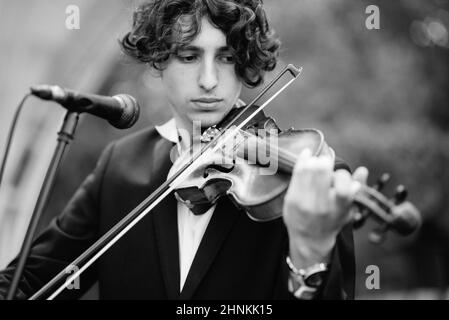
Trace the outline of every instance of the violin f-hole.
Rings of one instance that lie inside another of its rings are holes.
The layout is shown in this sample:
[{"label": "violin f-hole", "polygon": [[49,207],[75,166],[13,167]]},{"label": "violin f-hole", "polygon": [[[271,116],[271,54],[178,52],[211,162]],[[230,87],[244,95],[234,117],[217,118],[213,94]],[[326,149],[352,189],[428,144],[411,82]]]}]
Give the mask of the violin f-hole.
[{"label": "violin f-hole", "polygon": [[203,178],[207,178],[209,175],[210,170],[216,170],[223,173],[229,173],[233,171],[235,167],[235,159],[233,159],[233,161],[232,165],[233,166],[227,167],[220,165],[214,164],[208,165],[205,169],[203,174]]}]

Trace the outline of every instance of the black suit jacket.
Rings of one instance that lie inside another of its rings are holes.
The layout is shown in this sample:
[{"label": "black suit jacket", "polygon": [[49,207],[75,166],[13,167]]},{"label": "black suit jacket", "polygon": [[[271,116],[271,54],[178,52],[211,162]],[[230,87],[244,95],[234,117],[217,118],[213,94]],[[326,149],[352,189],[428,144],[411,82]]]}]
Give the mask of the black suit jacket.
[{"label": "black suit jacket", "polygon": [[[93,266],[80,276],[80,290],[65,290],[60,298],[77,298],[90,288],[95,281],[99,281],[99,294],[101,299],[293,299],[287,289],[288,269],[285,262],[285,254],[288,247],[288,236],[282,219],[263,223],[254,222],[242,211],[238,209],[227,199],[222,199],[217,206],[198,249],[183,289],[179,293],[179,257],[176,201],[172,193],[117,243]],[[95,169],[82,184],[64,210],[35,241],[18,292],[20,298],[29,297],[78,256],[101,235],[106,232],[166,180],[171,164],[169,153],[174,144],[162,138],[155,129],[147,129],[109,145],[102,154]],[[333,253],[330,273],[319,298],[337,299],[353,297],[355,276],[353,239],[351,227],[347,227],[339,235]],[[0,275],[0,298],[4,298],[14,269],[15,260]],[[348,168],[343,162],[337,160],[335,168]]]}]

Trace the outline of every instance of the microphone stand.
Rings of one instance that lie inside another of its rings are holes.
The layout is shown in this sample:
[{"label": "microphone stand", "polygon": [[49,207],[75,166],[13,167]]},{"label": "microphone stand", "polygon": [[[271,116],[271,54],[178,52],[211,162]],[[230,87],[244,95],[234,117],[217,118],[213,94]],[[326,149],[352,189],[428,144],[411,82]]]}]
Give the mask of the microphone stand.
[{"label": "microphone stand", "polygon": [[21,279],[25,265],[31,249],[33,239],[41,216],[46,206],[55,180],[56,175],[62,159],[65,150],[69,143],[73,140],[75,131],[79,120],[79,113],[68,111],[65,115],[61,129],[58,133],[57,144],[51,161],[49,166],[36,204],[27,230],[26,235],[21,248],[17,264],[11,284],[8,291],[7,300],[13,300],[16,294],[17,288]]}]

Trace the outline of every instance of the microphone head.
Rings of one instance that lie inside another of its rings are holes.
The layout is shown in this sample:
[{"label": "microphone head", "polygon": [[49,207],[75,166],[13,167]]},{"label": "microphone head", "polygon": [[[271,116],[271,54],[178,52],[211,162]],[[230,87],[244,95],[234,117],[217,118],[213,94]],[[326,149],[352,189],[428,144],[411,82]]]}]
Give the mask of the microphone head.
[{"label": "microphone head", "polygon": [[132,127],[137,121],[140,115],[140,107],[136,99],[130,95],[124,94],[120,94],[112,97],[119,102],[122,107],[123,111],[120,118],[114,121],[109,121],[110,124],[119,129],[127,129]]}]

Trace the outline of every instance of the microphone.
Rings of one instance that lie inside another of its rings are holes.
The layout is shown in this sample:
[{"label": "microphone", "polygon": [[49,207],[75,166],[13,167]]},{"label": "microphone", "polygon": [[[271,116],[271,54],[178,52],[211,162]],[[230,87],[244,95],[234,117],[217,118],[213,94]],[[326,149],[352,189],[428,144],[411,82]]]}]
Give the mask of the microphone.
[{"label": "microphone", "polygon": [[42,99],[56,102],[71,112],[84,113],[88,113],[97,116],[106,120],[113,126],[119,129],[126,129],[132,127],[138,120],[140,113],[140,108],[136,99],[129,95],[125,94],[116,95],[112,97],[90,94],[86,94],[63,88],[58,86],[42,85],[37,85],[30,88],[32,94]]}]

